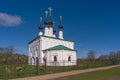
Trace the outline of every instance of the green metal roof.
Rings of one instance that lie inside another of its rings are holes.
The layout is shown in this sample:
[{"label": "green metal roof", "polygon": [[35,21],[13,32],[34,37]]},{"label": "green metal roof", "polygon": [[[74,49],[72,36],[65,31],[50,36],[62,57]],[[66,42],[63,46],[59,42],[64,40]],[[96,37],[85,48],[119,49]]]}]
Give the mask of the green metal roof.
[{"label": "green metal roof", "polygon": [[57,45],[59,46],[52,47],[45,50],[65,50],[76,51],[73,49],[71,49],[67,47],[62,45]]}]

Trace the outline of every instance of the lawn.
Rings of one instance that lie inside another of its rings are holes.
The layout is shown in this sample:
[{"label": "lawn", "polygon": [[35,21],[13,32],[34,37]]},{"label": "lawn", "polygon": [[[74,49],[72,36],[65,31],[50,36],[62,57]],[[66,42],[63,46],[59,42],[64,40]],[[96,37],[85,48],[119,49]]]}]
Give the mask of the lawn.
[{"label": "lawn", "polygon": [[[39,66],[38,69],[37,68],[36,66],[28,65],[22,65],[22,70],[17,70],[17,68],[20,68],[18,66],[14,65],[0,65],[0,79],[2,79],[6,80],[12,78],[16,78],[27,77],[39,75],[48,74],[62,72],[73,70],[73,66],[65,66],[67,67],[63,66],[48,66],[47,65],[46,70],[45,72],[42,66]],[[38,72],[37,74],[37,69],[38,71]]]},{"label": "lawn", "polygon": [[114,68],[109,70],[105,70],[92,72],[81,74],[70,76],[60,78],[54,79],[51,80],[120,80],[120,67],[116,67],[118,68]]},{"label": "lawn", "polygon": [[[0,79],[2,79],[6,80],[12,78],[16,78],[27,77],[39,75],[48,74],[61,72],[65,72],[73,70],[80,70],[85,69],[88,67],[84,66],[86,65],[80,64],[76,66],[51,66],[53,67],[49,66],[46,67],[46,71],[44,71],[44,67],[40,66],[40,68],[39,66],[37,70],[37,67],[36,66],[28,65],[22,65],[22,70],[17,70],[17,68],[20,68],[18,66],[14,65],[0,65]],[[91,78],[93,76],[93,78],[96,74],[96,78],[97,77],[101,76],[96,72],[95,74],[93,72],[93,75],[85,74],[85,75],[84,74],[79,77],[79,75],[74,76],[76,77],[71,77],[71,79],[69,80],[81,80],[79,79],[83,80],[87,80],[89,79],[84,79],[84,76],[85,76],[89,77],[90,76]],[[90,68],[98,67],[96,65],[92,65],[88,68]],[[106,73],[102,73],[103,71],[100,73],[104,74]],[[107,74],[108,75],[111,73]],[[93,80],[92,78],[90,79]],[[7,66],[7,70],[6,68]],[[120,73],[120,70],[119,71]],[[38,71],[38,74],[37,72]]]}]

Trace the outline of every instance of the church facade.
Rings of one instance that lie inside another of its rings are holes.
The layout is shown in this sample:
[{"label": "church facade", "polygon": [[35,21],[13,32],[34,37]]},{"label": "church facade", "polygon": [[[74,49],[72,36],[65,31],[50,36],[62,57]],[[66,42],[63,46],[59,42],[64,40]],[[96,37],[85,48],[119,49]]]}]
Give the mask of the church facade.
[{"label": "church facade", "polygon": [[[63,29],[62,20],[62,16],[60,16],[60,23],[58,27],[59,28],[58,35],[58,39],[56,35],[56,30],[54,28],[54,23],[52,19],[52,8],[50,8],[52,7],[48,8],[49,12],[48,11],[45,11],[46,15],[46,20],[44,22],[44,27],[43,29],[42,20],[42,16],[40,19],[39,33],[38,37],[37,37],[31,41],[29,43],[29,61],[28,59],[29,65],[34,65],[38,64],[39,65],[56,66],[65,66],[76,65],[76,50],[74,48],[74,42],[72,41],[65,40],[63,36]],[[44,32],[43,30],[44,28]],[[49,13],[49,16],[48,14]]]}]

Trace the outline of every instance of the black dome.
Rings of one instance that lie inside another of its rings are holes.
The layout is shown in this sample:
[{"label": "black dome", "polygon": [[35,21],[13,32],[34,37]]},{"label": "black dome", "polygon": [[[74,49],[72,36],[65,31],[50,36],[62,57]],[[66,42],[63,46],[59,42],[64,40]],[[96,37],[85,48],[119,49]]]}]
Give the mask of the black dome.
[{"label": "black dome", "polygon": [[59,28],[62,29],[64,27],[61,25],[59,25]]},{"label": "black dome", "polygon": [[50,24],[49,23],[47,20],[43,23],[46,25]]},{"label": "black dome", "polygon": [[39,26],[38,29],[41,30],[44,28],[41,26]]},{"label": "black dome", "polygon": [[51,19],[49,22],[49,25],[53,25],[53,21]]}]

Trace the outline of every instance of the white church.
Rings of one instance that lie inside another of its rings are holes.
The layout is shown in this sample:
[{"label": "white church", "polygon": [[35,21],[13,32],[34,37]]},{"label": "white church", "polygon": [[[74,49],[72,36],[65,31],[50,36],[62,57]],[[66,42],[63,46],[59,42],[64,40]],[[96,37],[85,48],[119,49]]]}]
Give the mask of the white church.
[{"label": "white church", "polygon": [[76,65],[76,50],[74,48],[74,43],[73,41],[69,41],[64,39],[63,30],[62,20],[62,16],[60,16],[60,24],[58,26],[59,29],[58,34],[58,38],[56,35],[56,30],[54,28],[54,21],[52,19],[52,9],[51,7],[47,9],[49,10],[44,12],[46,13],[46,20],[44,22],[44,27],[43,29],[42,21],[42,17],[40,17],[40,19],[39,34],[36,38],[29,42],[29,61],[28,59],[29,65],[35,65],[37,64],[41,66],[41,65],[54,66],[69,66]]}]

